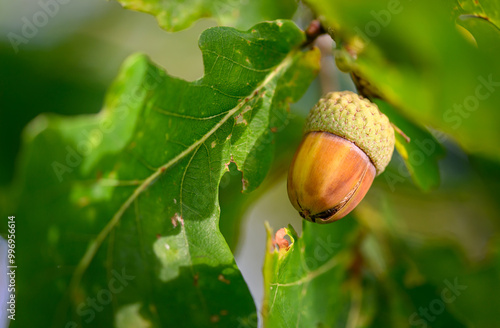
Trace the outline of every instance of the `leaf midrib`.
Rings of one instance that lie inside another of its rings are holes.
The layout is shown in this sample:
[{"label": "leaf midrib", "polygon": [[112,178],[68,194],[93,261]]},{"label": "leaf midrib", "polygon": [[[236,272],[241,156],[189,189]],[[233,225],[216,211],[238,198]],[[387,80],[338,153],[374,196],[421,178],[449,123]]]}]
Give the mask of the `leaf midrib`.
[{"label": "leaf midrib", "polygon": [[109,234],[118,223],[125,212],[130,206],[148,187],[151,184],[171,167],[197,148],[203,143],[225,123],[250,100],[260,95],[260,91],[282,72],[293,60],[294,56],[298,50],[293,48],[287,55],[281,63],[275,67],[257,87],[249,93],[245,100],[240,101],[235,107],[227,112],[227,113],[217,124],[198,140],[175,157],[160,167],[140,184],[118,210],[98,235],[94,241],[90,244],[82,258],[79,262],[75,270],[69,285],[70,296],[73,298],[83,275],[100,247]]}]

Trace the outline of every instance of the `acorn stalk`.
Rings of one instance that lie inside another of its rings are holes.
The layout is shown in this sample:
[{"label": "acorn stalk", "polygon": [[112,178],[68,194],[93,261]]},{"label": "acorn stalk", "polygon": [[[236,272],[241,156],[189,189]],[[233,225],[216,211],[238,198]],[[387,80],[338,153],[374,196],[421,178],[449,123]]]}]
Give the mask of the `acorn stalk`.
[{"label": "acorn stalk", "polygon": [[376,175],[382,173],[392,157],[395,142],[394,131],[387,117],[379,111],[376,105],[356,94],[348,91],[330,93],[320,100],[311,111],[306,122],[304,137],[293,159],[288,176],[288,195],[292,204],[306,220],[319,223],[329,223],[342,218],[356,207],[368,191]]}]

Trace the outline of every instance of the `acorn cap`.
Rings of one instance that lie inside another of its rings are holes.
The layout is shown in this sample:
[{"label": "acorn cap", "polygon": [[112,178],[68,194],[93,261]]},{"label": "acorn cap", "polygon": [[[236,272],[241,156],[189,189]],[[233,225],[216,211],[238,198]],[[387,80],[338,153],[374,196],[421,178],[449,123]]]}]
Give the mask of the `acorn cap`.
[{"label": "acorn cap", "polygon": [[374,166],[378,175],[384,171],[391,159],[394,148],[395,140],[394,130],[387,116],[380,112],[377,105],[362,97],[355,93],[347,91],[329,93],[318,102],[311,110],[307,119],[305,127],[305,133],[317,131],[326,131],[351,141],[367,154]]}]

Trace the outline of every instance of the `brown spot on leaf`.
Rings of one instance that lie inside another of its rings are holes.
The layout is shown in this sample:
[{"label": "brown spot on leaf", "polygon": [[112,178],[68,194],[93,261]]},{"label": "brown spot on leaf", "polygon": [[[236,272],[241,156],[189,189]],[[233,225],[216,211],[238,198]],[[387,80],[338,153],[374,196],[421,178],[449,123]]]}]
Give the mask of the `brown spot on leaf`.
[{"label": "brown spot on leaf", "polygon": [[235,124],[241,124],[248,125],[247,121],[243,118],[243,114],[245,113],[242,112],[236,116],[235,119]]},{"label": "brown spot on leaf", "polygon": [[215,323],[219,322],[220,318],[218,315],[213,315],[210,317],[210,321],[213,323]]},{"label": "brown spot on leaf", "polygon": [[200,274],[196,273],[193,278],[193,284],[194,286],[198,286],[199,275]]},{"label": "brown spot on leaf", "polygon": [[244,191],[247,190],[248,186],[249,183],[247,179],[243,178],[242,181],[242,188]]},{"label": "brown spot on leaf", "polygon": [[182,226],[184,226],[184,222],[181,216],[177,213],[175,213],[175,215],[171,218],[171,222],[174,228],[176,228],[179,222],[180,222]]},{"label": "brown spot on leaf", "polygon": [[175,216],[171,218],[171,222],[174,228],[176,228],[178,223],[176,216]]},{"label": "brown spot on leaf", "polygon": [[218,280],[226,284],[230,284],[230,281],[225,278],[224,275],[220,274],[218,277]]}]

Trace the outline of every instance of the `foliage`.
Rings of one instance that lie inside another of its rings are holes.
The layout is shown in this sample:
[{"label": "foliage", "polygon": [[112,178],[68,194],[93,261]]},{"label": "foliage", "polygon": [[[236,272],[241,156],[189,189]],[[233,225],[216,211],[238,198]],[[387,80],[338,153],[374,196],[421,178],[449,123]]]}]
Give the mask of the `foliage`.
[{"label": "foliage", "polygon": [[[142,53],[128,57],[107,93],[102,110],[96,114],[69,116],[42,113],[24,128],[22,146],[13,184],[1,192],[2,216],[17,215],[16,258],[18,264],[17,315],[12,327],[256,327],[257,311],[264,327],[498,327],[500,323],[494,305],[500,298],[491,289],[499,283],[500,261],[498,187],[500,122],[499,6],[495,1],[343,1],[307,0],[306,5],[319,17],[335,41],[334,58],[341,69],[350,73],[362,92],[372,99],[402,133],[397,135],[396,153],[387,171],[377,178],[366,198],[350,216],[328,226],[304,222],[300,236],[291,225],[284,229],[291,241],[288,248],[277,248],[269,224],[264,267],[264,301],[258,310],[233,256],[243,209],[256,199],[234,195],[235,188],[258,196],[284,172],[300,134],[300,118],[292,122],[293,129],[281,132],[289,118],[289,104],[299,101],[319,71],[320,53],[311,40],[317,36],[304,33],[291,19],[298,5],[293,1],[192,1],[118,0],[126,8],[153,14],[161,27],[169,31],[183,30],[201,17],[212,17],[228,27],[213,27],[200,34],[199,45],[203,55],[204,76],[193,83],[171,76]],[[226,171],[241,177],[241,183],[220,191]],[[302,4],[294,18],[308,17]],[[220,202],[227,210],[221,216]]]}]

